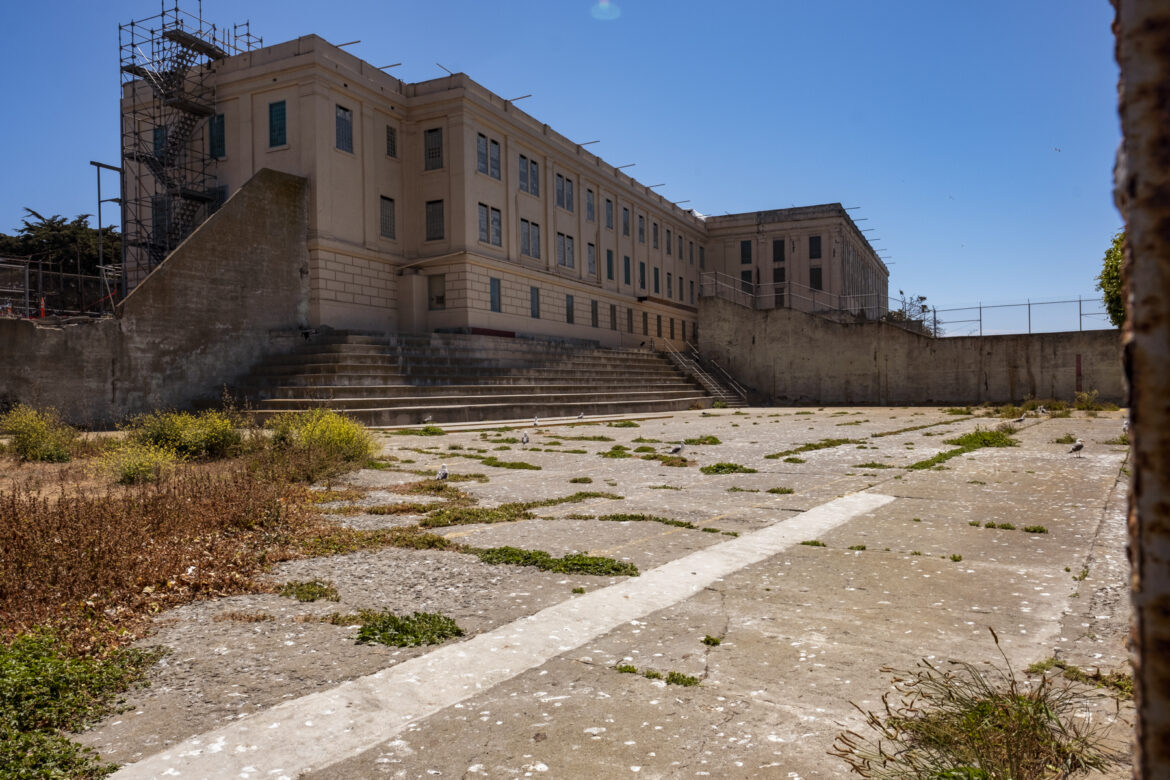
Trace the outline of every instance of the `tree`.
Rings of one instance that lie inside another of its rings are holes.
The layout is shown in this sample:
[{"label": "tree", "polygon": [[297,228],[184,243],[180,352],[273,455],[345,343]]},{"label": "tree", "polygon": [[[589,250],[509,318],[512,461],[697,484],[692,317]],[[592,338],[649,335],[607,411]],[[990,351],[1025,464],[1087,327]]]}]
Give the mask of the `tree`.
[{"label": "tree", "polygon": [[[88,213],[81,215],[70,221],[58,215],[46,217],[30,208],[25,207],[27,214],[15,235],[0,234],[0,256],[29,257],[42,261],[48,269],[68,273],[98,275],[98,229],[90,226]],[[108,264],[120,262],[120,234],[111,226],[101,228],[104,260]]]},{"label": "tree", "polygon": [[1122,264],[1126,242],[1126,234],[1124,230],[1115,234],[1111,245],[1105,252],[1102,271],[1097,278],[1096,289],[1102,291],[1104,304],[1111,323],[1120,328],[1126,320],[1126,305],[1122,272]]}]

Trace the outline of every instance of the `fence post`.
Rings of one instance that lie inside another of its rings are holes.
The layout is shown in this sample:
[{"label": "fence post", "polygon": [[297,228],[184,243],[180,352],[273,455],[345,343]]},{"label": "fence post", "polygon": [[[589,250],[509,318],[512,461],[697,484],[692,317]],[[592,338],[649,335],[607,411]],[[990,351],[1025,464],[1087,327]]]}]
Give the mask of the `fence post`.
[{"label": "fence post", "polygon": [[1080,296],[1078,296],[1078,330],[1083,332],[1083,321],[1082,302]]},{"label": "fence post", "polygon": [[1028,322],[1028,333],[1031,334],[1031,306],[1030,299],[1027,300]]},{"label": "fence post", "polygon": [[933,319],[932,336],[936,338],[938,337],[937,310],[937,307],[933,307]]},{"label": "fence post", "polygon": [[983,337],[983,329],[982,310],[982,306],[980,302],[979,307],[979,322],[980,336]]}]

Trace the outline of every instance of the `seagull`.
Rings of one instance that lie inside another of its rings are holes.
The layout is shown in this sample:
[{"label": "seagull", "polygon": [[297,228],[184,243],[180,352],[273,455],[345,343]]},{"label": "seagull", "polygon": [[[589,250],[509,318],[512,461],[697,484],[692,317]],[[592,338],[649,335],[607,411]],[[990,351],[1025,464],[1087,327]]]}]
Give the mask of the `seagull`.
[{"label": "seagull", "polygon": [[527,432],[522,433],[521,442],[524,446],[528,444],[530,440],[528,435]]},{"label": "seagull", "polygon": [[579,421],[583,419],[583,412],[579,412],[576,419]]},{"label": "seagull", "polygon": [[669,450],[669,453],[673,455],[678,454],[683,450],[684,444],[681,442],[674,444]]},{"label": "seagull", "polygon": [[1129,424],[1129,420],[1127,417],[1123,422],[1123,434],[1128,436]]},{"label": "seagull", "polygon": [[439,469],[436,475],[435,479],[439,481],[443,481],[448,479],[449,473],[445,464],[442,464]]},{"label": "seagull", "polygon": [[533,421],[533,427],[537,427],[539,423],[539,419],[538,416],[534,416]]},{"label": "seagull", "polygon": [[1014,423],[1021,423],[1025,421],[1026,413],[1027,412],[1023,413],[1018,417],[1011,421]]},{"label": "seagull", "polygon": [[1044,405],[1040,405],[1037,409],[1037,413],[1041,415],[1045,415],[1049,413],[1048,412]]},{"label": "seagull", "polygon": [[1083,450],[1084,444],[1082,440],[1078,438],[1068,452],[1071,454],[1076,453],[1078,458],[1080,457],[1079,453]]},{"label": "seagull", "polygon": [[422,418],[422,422],[425,424],[430,424],[433,420],[433,415],[429,414]]}]

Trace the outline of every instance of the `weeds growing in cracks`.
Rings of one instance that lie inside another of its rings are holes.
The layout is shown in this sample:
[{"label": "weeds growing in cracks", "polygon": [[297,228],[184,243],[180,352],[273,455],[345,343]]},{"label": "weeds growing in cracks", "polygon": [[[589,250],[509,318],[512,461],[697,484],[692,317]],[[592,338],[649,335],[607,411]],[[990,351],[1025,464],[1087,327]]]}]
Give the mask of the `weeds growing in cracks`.
[{"label": "weeds growing in cracks", "polygon": [[[896,694],[883,695],[881,711],[868,711],[854,705],[864,717],[870,734],[847,730],[838,735],[829,753],[844,760],[860,777],[887,780],[990,780],[996,777],[1029,780],[1068,776],[1072,772],[1105,768],[1114,758],[1102,745],[1091,720],[1078,717],[1086,696],[1070,682],[1043,676],[1035,686],[1017,676],[1002,649],[1003,666],[990,664],[982,668],[959,660],[940,665],[924,659],[912,670],[881,669],[892,675]],[[998,637],[991,631],[998,650]]]}]

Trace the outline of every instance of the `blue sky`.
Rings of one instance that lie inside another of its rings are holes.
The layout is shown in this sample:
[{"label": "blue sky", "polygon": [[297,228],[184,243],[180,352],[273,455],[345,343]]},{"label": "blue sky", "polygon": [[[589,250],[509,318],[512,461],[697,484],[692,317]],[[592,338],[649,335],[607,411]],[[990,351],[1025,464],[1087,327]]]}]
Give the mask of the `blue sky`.
[{"label": "blue sky", "polygon": [[[348,50],[378,66],[402,61],[392,73],[410,82],[443,75],[436,61],[508,98],[533,93],[519,107],[576,141],[601,140],[590,148],[613,164],[637,163],[628,173],[707,215],[838,201],[850,208],[891,264],[891,290],[925,295],[938,306],[1062,298],[1091,293],[1104,251],[1122,223],[1111,198],[1112,165],[1119,138],[1110,4],[1104,0],[865,1],[857,0],[612,0],[600,21],[597,0],[349,0],[331,3],[307,0],[204,0],[203,16],[220,25],[247,20],[267,44],[314,32],[334,43],[362,40]],[[0,77],[8,121],[0,122],[0,232],[17,228],[25,207],[69,217],[95,211],[95,176],[89,160],[118,164],[118,24],[158,13],[158,1],[3,3]]]}]

